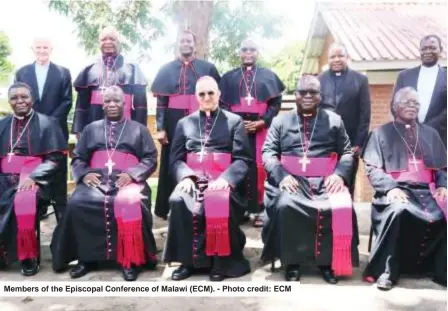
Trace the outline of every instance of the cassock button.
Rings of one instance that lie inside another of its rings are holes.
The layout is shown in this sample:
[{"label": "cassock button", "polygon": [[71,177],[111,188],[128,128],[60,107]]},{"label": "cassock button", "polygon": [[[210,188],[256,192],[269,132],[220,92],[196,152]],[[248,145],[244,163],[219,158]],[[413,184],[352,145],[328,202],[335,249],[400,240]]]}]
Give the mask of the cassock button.
[{"label": "cassock button", "polygon": [[319,233],[318,236],[321,237],[322,235],[322,233]]},{"label": "cassock button", "polygon": [[421,243],[421,247],[424,247],[426,245],[423,243]]},{"label": "cassock button", "polygon": [[420,256],[423,256],[425,254],[422,252],[420,252]]},{"label": "cassock button", "polygon": [[320,255],[320,251],[317,251],[316,254],[319,255]]},{"label": "cassock button", "polygon": [[324,227],[321,225],[320,224],[319,229],[322,229]]},{"label": "cassock button", "polygon": [[321,242],[318,242],[318,246],[322,245],[321,244]]},{"label": "cassock button", "polygon": [[111,246],[111,242],[107,243],[110,245],[108,246]]},{"label": "cassock button", "polygon": [[318,218],[322,219],[325,217],[321,216]]}]

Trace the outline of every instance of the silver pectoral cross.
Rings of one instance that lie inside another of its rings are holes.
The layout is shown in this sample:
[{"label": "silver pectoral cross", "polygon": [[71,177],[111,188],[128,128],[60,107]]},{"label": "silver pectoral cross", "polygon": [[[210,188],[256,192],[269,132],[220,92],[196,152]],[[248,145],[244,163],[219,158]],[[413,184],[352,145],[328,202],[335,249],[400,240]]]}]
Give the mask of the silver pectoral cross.
[{"label": "silver pectoral cross", "polygon": [[413,156],[413,160],[410,161],[411,164],[414,164],[415,170],[416,171],[418,171],[418,167],[417,164],[420,163],[416,160],[415,156]]},{"label": "silver pectoral cross", "polygon": [[8,163],[12,161],[11,160],[12,156],[16,155],[12,152],[11,152],[7,154],[8,158]]},{"label": "silver pectoral cross", "polygon": [[110,175],[112,173],[112,169],[114,165],[115,167],[115,163],[109,158],[107,162],[106,161],[105,165],[108,169],[108,174]]},{"label": "silver pectoral cross", "polygon": [[199,159],[200,163],[202,163],[204,158],[204,156],[208,153],[205,151],[205,147],[201,147],[201,151],[199,153],[200,157]]},{"label": "silver pectoral cross", "polygon": [[307,165],[311,163],[311,162],[307,157],[305,154],[299,161],[300,165],[301,163],[302,169],[301,167],[302,171],[302,172],[306,172],[307,168]]},{"label": "silver pectoral cross", "polygon": [[248,106],[250,106],[253,99],[254,99],[250,93],[245,97],[246,102],[247,100]]}]

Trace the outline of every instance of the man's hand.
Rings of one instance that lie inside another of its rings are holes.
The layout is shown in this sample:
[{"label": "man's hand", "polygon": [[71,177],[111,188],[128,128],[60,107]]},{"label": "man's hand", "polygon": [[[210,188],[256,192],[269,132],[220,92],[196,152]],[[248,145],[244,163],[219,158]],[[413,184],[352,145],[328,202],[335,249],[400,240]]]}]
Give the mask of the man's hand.
[{"label": "man's hand", "polygon": [[442,201],[445,200],[446,200],[447,196],[447,189],[443,187],[438,187],[440,188],[437,188],[435,192],[434,197]]},{"label": "man's hand", "polygon": [[342,178],[339,175],[333,174],[326,178],[324,184],[326,188],[326,192],[329,194],[332,194],[337,193],[343,190],[344,186],[344,182]]},{"label": "man's hand", "polygon": [[98,187],[101,183],[100,179],[101,175],[97,173],[89,173],[83,178],[83,182],[89,187]]},{"label": "man's hand", "polygon": [[195,185],[194,181],[190,178],[188,177],[184,179],[176,186],[177,190],[184,191],[182,192],[189,193],[194,189]]},{"label": "man's hand", "polygon": [[355,156],[355,157],[359,157],[361,150],[362,149],[358,146],[354,146],[356,147],[353,147],[353,152]]},{"label": "man's hand", "polygon": [[387,199],[389,204],[394,203],[408,203],[408,197],[406,193],[402,190],[398,188],[394,188],[387,193]]},{"label": "man's hand", "polygon": [[287,175],[280,183],[279,186],[281,191],[287,191],[290,193],[298,193],[300,188],[299,189],[299,184],[297,180],[291,175]]},{"label": "man's hand", "polygon": [[224,190],[228,188],[229,187],[229,183],[224,179],[222,178],[218,178],[218,179],[210,183],[208,187],[208,190]]},{"label": "man's hand", "polygon": [[25,191],[32,190],[36,185],[35,181],[30,178],[28,178],[18,184],[18,191]]},{"label": "man's hand", "polygon": [[124,187],[128,185],[132,182],[132,178],[126,173],[121,173],[117,175],[118,179],[115,184],[116,186],[116,187],[120,188]]},{"label": "man's hand", "polygon": [[259,120],[257,121],[244,121],[245,126],[246,130],[250,133],[255,133],[265,127],[265,121],[263,120]]},{"label": "man's hand", "polygon": [[166,131],[160,131],[158,132],[157,133],[157,139],[161,145],[165,145],[169,143],[167,136],[167,135]]}]

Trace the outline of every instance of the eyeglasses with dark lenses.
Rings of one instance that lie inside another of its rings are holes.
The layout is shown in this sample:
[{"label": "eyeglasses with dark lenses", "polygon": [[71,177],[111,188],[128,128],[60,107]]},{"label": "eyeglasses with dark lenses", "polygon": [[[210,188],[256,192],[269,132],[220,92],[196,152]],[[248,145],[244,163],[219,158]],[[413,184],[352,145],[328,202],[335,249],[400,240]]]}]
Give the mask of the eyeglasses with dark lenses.
[{"label": "eyeglasses with dark lenses", "polygon": [[216,94],[215,93],[214,91],[209,91],[207,92],[200,92],[199,95],[201,98],[205,97],[206,94],[210,96],[210,97]]},{"label": "eyeglasses with dark lenses", "polygon": [[255,52],[256,50],[256,48],[254,48],[248,47],[250,48],[245,47],[240,49],[242,50],[241,51],[245,53],[246,52]]},{"label": "eyeglasses with dark lenses", "polygon": [[314,96],[320,93],[319,92],[319,91],[311,89],[307,90],[299,90],[297,91],[302,97],[307,95],[308,94],[312,95],[310,96]]}]

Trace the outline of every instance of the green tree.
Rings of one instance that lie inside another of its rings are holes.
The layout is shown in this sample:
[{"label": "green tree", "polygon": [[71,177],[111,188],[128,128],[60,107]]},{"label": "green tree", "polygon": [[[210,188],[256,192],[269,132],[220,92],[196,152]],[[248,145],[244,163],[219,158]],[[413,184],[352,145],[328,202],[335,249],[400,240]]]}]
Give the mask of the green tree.
[{"label": "green tree", "polygon": [[77,26],[77,34],[80,41],[86,52],[91,55],[98,51],[98,38],[100,30],[104,27],[110,25],[115,26],[122,36],[121,41],[123,50],[128,51],[133,47],[137,47],[140,53],[140,57],[149,59],[149,53],[144,53],[148,50],[150,50],[152,41],[163,35],[163,22],[154,16],[154,10],[150,1],[144,1],[124,0],[120,1],[112,0],[80,1],[74,0],[49,0],[49,10],[53,10],[71,18]]},{"label": "green tree", "polygon": [[302,63],[305,44],[304,42],[292,42],[280,50],[269,62],[271,68],[276,72],[281,80],[285,83],[286,89],[286,94],[293,94],[295,90],[297,80],[299,75],[301,64]]},{"label": "green tree", "polygon": [[2,31],[0,31],[0,82],[3,82],[8,80],[9,76],[15,67],[13,65],[8,59],[12,52],[12,49],[10,45],[8,36]]}]

